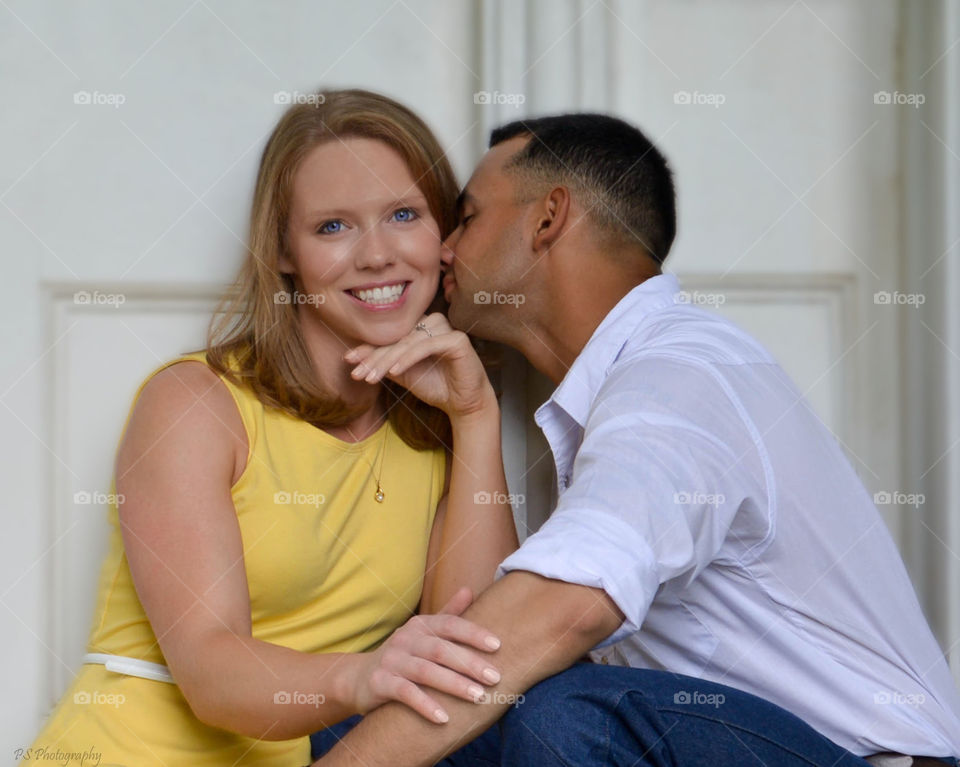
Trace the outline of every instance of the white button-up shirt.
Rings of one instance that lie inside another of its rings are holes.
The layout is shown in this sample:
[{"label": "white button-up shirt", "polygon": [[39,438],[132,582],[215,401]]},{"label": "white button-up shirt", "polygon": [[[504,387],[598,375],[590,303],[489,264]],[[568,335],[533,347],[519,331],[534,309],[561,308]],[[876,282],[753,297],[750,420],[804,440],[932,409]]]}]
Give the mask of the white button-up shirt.
[{"label": "white button-up shirt", "polygon": [[875,505],[832,436],[769,353],[734,323],[684,302],[675,276],[663,273],[632,289],[606,316],[548,401],[535,414],[556,459],[559,501],[549,520],[500,566],[497,577],[516,569],[605,590],[627,618],[592,657],[638,668],[664,669],[725,684],[760,696],[796,714],[821,733],[859,756],[887,750],[907,754],[960,755],[960,699],[938,645],[930,632],[898,552]]}]

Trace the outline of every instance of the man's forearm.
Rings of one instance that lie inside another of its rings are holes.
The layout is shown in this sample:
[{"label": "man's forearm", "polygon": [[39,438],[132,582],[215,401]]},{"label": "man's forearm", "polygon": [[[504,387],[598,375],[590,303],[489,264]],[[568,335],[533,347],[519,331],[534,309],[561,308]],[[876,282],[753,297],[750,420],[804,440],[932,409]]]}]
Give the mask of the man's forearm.
[{"label": "man's forearm", "polygon": [[501,717],[516,697],[541,680],[569,667],[588,650],[615,630],[623,620],[623,615],[603,591],[547,579],[522,571],[515,571],[493,584],[463,615],[502,638],[502,646],[490,659],[502,672],[500,683],[487,688],[487,703],[471,703],[431,690],[451,718],[445,725],[431,724],[402,704],[389,703],[373,711],[326,756],[314,764],[323,767],[355,766],[360,767],[430,767],[446,755],[478,736]]}]

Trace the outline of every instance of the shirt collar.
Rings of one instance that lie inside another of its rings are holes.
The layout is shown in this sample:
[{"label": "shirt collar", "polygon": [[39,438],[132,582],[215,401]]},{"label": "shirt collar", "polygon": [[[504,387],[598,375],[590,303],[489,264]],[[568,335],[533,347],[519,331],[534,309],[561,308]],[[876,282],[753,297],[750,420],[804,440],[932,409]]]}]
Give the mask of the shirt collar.
[{"label": "shirt collar", "polygon": [[598,326],[550,398],[538,408],[535,417],[539,424],[543,413],[554,403],[560,407],[583,429],[594,400],[612,365],[637,326],[648,314],[675,303],[675,296],[679,289],[678,279],[672,274],[664,273],[650,278],[633,288],[611,309]]}]

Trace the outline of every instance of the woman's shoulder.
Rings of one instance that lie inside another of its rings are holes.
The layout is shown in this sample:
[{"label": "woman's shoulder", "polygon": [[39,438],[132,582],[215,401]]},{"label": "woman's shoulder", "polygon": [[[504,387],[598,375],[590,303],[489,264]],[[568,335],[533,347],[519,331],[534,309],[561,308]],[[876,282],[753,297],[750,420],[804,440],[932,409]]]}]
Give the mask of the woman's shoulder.
[{"label": "woman's shoulder", "polygon": [[179,441],[185,444],[195,443],[197,439],[210,440],[225,451],[246,456],[246,432],[236,403],[225,382],[207,363],[204,351],[179,356],[163,364],[146,377],[135,396],[121,442],[121,454],[124,447],[146,447],[152,440]]}]

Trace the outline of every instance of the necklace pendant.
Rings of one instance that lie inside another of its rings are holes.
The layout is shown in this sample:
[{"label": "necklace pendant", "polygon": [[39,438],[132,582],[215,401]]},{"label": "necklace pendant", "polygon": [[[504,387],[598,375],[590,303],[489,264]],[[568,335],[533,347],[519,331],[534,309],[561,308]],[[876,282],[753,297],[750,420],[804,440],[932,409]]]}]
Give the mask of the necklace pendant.
[{"label": "necklace pendant", "polygon": [[383,490],[378,482],[376,492],[374,496],[375,500],[379,503],[383,502],[385,496]]}]

